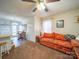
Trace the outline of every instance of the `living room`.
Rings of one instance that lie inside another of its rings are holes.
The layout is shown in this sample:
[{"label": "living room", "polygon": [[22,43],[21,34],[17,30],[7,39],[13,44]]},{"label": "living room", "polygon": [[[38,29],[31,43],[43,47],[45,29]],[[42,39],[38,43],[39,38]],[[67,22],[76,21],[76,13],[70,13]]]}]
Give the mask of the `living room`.
[{"label": "living room", "polygon": [[[38,7],[37,5],[40,5],[38,1],[33,3],[32,3],[34,0],[30,2],[27,2],[27,0],[1,0],[0,3],[0,35],[1,43],[3,46],[0,47],[2,47],[4,46],[6,49],[0,48],[2,49],[0,53],[1,58],[6,59],[26,59],[27,56],[27,59],[59,59],[57,58],[64,59],[72,59],[76,58],[79,59],[79,55],[78,51],[75,50],[77,49],[72,48],[72,46],[73,45],[77,45],[78,47],[79,33],[79,1],[77,0],[59,0],[55,1],[51,0],[51,2],[48,1],[46,5],[46,2],[44,8],[43,6]],[[19,46],[17,42],[18,42],[18,35],[19,31],[20,33],[24,31],[26,34],[26,40],[19,40],[23,42],[19,44],[23,46]],[[51,39],[56,39],[58,38],[63,39],[68,39],[67,43],[66,41],[64,42],[60,40],[55,40],[55,42],[52,40],[54,44],[55,43],[58,43],[59,45],[55,46],[57,45],[49,44],[50,41],[52,44]],[[4,39],[10,39],[8,40],[9,44],[8,50],[7,49],[6,47],[6,43],[7,41]],[[64,47],[70,48],[67,51],[66,48],[62,48]],[[47,35],[46,37],[40,38],[45,35]],[[8,52],[4,54],[3,52],[6,52],[6,50]],[[36,10],[34,10],[36,6],[37,6]],[[72,50],[76,51],[77,52],[73,52]],[[58,35],[58,37],[56,38],[56,35]],[[60,46],[64,46],[61,48]],[[72,41],[72,45],[71,46],[71,43]],[[73,53],[68,52],[70,51]],[[72,39],[76,38],[75,39],[75,40]],[[48,44],[45,43],[47,42]],[[40,1],[42,0],[38,0]],[[39,8],[41,7],[41,9]],[[5,42],[3,42],[4,40]],[[4,51],[2,51],[3,49]],[[47,9],[44,9],[45,8]],[[50,37],[52,38],[49,38]],[[77,43],[74,43],[75,42]]]}]

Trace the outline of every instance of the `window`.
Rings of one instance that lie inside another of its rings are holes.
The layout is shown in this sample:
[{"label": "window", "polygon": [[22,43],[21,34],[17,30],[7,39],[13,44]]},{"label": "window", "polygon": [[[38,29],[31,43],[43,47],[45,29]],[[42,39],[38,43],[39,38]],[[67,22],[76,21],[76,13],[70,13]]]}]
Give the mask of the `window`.
[{"label": "window", "polygon": [[25,26],[22,24],[15,22],[13,22],[12,25],[12,34],[13,36],[17,36],[18,34],[19,33],[20,33],[25,30]]},{"label": "window", "polygon": [[24,27],[23,25],[19,25],[19,31],[21,32],[26,29]]},{"label": "window", "polygon": [[52,20],[44,20],[42,25],[43,29],[43,32],[50,33],[52,32]]},{"label": "window", "polygon": [[12,34],[13,36],[17,36],[18,32],[18,28],[17,30],[18,26],[18,23],[12,23]]}]

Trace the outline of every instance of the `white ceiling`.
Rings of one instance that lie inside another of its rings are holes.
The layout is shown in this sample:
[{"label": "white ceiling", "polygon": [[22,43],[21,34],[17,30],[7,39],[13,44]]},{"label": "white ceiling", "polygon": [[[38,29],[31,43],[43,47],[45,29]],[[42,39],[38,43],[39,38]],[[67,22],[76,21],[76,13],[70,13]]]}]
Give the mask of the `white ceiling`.
[{"label": "white ceiling", "polygon": [[[35,15],[32,13],[32,9],[33,9],[35,4],[27,2],[23,2],[20,0],[0,0],[0,12],[4,13],[9,14],[17,15],[27,17],[25,16],[30,16]],[[43,10],[42,9],[40,13],[39,9],[36,13],[39,15],[43,16],[52,15],[62,12],[67,11],[73,9],[79,8],[79,0],[62,0],[58,2],[55,2],[47,4],[47,6],[49,10],[50,11],[46,12]]]},{"label": "white ceiling", "polygon": [[0,0],[0,13],[10,14],[15,15],[27,17],[25,16],[32,16],[33,14],[32,15],[32,10],[35,4],[34,3],[24,2],[20,0]]},{"label": "white ceiling", "polygon": [[61,1],[50,3],[48,3],[47,6],[49,10],[48,12],[42,11],[37,14],[43,16],[52,15],[63,12],[68,11],[70,10],[79,8],[79,0],[59,0]]}]

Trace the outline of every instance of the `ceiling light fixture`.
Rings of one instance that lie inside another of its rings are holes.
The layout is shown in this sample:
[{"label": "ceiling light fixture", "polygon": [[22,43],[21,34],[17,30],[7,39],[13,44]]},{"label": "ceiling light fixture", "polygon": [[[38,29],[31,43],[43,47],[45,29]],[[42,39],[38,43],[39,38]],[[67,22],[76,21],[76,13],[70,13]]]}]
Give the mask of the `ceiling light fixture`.
[{"label": "ceiling light fixture", "polygon": [[40,0],[39,5],[38,3],[37,7],[39,10],[44,10],[45,9],[45,5],[44,0]]}]

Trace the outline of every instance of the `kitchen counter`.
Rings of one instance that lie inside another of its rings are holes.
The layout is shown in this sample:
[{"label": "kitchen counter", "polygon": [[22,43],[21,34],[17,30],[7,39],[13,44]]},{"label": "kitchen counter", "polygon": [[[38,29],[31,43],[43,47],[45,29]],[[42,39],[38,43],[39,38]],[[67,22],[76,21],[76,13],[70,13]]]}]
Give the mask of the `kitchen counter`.
[{"label": "kitchen counter", "polygon": [[10,38],[10,35],[0,35],[0,38]]}]

